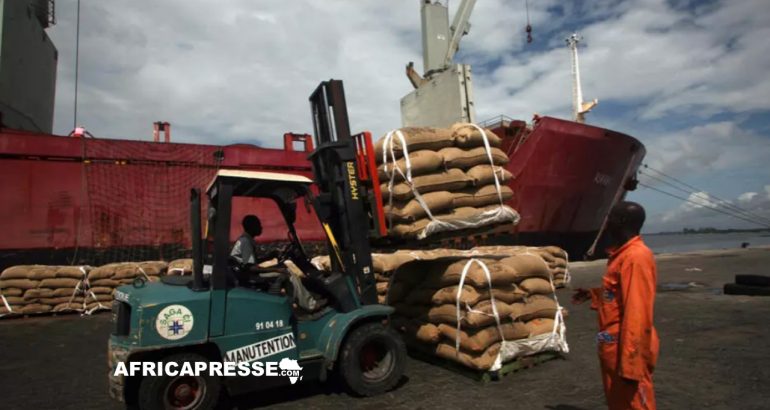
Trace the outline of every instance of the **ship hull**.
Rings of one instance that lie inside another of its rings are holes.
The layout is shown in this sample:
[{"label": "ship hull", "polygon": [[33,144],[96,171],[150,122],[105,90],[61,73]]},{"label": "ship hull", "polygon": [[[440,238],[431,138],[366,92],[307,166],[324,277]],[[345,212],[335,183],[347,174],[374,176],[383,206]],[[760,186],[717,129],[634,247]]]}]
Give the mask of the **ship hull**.
[{"label": "ship hull", "polygon": [[633,137],[607,129],[549,117],[540,117],[535,120],[531,129],[524,128],[524,122],[502,120],[486,125],[503,138],[503,149],[511,159],[506,168],[514,175],[509,185],[515,193],[509,204],[521,214],[521,220],[513,232],[513,242],[531,245],[555,245],[564,248],[576,259],[583,259],[596,242],[594,256],[602,254],[603,249],[597,239],[611,206],[623,198],[628,190],[635,188],[636,172],[646,152],[644,145]]}]

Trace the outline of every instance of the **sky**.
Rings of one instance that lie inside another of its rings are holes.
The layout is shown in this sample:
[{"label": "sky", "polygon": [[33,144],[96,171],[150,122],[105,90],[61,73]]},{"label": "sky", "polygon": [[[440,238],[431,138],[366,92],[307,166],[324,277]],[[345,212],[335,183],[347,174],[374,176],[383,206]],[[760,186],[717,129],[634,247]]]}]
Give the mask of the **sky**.
[{"label": "sky", "polygon": [[[528,8],[534,41],[528,45],[524,29],[528,21],[524,0],[478,0],[471,18],[471,32],[462,40],[456,61],[472,65],[477,120],[503,115],[530,121],[534,113],[562,118],[571,118],[570,57],[563,39],[576,30],[582,37],[580,60],[584,99],[601,101],[588,116],[588,123],[632,135],[647,146],[641,186],[627,197],[644,205],[648,214],[646,232],[673,231],[686,227],[751,228],[759,221],[770,225],[770,81],[770,9],[766,0],[700,1],[674,0],[605,0],[583,1],[531,0]],[[284,132],[310,132],[312,127],[307,98],[320,81],[331,78],[343,79],[352,130],[370,130],[376,136],[400,125],[400,99],[413,89],[403,73],[406,62],[414,61],[418,72],[422,72],[419,1],[415,0],[219,0],[81,0],[78,122],[97,137],[148,140],[154,120],[171,122],[174,141],[216,144],[246,143],[279,148]],[[48,31],[59,51],[54,132],[67,135],[73,127],[76,0],[59,0],[56,4],[57,25]],[[680,191],[662,182],[658,171],[687,183]],[[714,203],[722,209],[749,210],[740,219],[713,211]],[[686,198],[689,202],[661,194],[658,189]],[[461,1],[449,1],[451,14]]]}]

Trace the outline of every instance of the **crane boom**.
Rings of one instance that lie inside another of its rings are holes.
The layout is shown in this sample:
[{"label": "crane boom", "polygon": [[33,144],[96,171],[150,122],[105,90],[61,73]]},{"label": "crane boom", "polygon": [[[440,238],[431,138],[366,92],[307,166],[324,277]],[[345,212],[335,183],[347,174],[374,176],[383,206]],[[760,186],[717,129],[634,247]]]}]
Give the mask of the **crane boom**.
[{"label": "crane boom", "polygon": [[454,17],[452,26],[450,27],[451,37],[448,47],[444,63],[445,67],[451,66],[455,54],[459,47],[459,43],[463,35],[467,34],[470,29],[469,19],[476,2],[476,0],[463,0],[459,7],[459,8]]}]

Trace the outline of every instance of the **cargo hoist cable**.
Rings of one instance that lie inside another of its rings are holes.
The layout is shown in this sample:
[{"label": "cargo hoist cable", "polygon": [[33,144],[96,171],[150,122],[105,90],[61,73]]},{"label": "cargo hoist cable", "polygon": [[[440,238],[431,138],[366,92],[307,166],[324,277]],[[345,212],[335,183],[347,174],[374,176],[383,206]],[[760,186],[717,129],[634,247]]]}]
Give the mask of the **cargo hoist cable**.
[{"label": "cargo hoist cable", "polygon": [[80,28],[80,7],[81,1],[77,0],[77,7],[76,30],[75,59],[74,103],[73,118],[73,129],[77,128],[77,118],[78,96],[79,63],[79,50]]},{"label": "cargo hoist cable", "polygon": [[[726,211],[735,213],[748,218],[753,218],[758,220],[765,224],[770,224],[770,219],[761,215],[733,204],[729,201],[705,191],[668,174],[644,164],[642,169],[638,170],[640,174],[664,184],[679,191],[695,197],[696,199],[710,203],[717,207],[723,207]],[[659,175],[653,175],[645,170],[651,171]],[[665,180],[670,179],[671,181]]]},{"label": "cargo hoist cable", "polygon": [[751,223],[767,228],[770,228],[770,224],[766,224],[753,219],[746,218],[742,216],[724,210],[709,204],[705,204],[701,202],[694,201],[687,197],[682,196],[666,191],[662,190],[646,184],[639,182],[639,185],[646,188],[671,197],[679,199],[691,204],[695,205],[720,213]]}]

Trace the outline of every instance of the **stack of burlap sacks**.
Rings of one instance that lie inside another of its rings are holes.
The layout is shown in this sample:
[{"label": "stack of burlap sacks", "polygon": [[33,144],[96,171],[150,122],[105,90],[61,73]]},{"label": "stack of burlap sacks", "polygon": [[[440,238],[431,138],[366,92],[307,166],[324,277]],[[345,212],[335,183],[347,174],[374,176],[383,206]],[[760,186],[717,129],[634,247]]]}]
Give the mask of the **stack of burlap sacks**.
[{"label": "stack of burlap sacks", "polygon": [[64,311],[69,309],[71,305],[78,305],[82,307],[84,299],[84,283],[89,267],[85,266],[61,266],[23,265],[6,268],[0,275],[0,315],[12,313],[26,314]]},{"label": "stack of burlap sacks", "polygon": [[[567,253],[557,247],[482,246],[467,250],[440,249],[425,251],[402,250],[389,254],[373,254],[373,269],[380,303],[393,305],[396,310],[393,319],[394,326],[401,331],[412,347],[459,363],[475,370],[489,370],[503,361],[545,350],[567,351],[561,308],[558,304],[552,284],[557,275],[569,279]],[[313,263],[320,269],[330,269],[328,257],[316,257]]]},{"label": "stack of burlap sacks", "polygon": [[422,239],[437,232],[474,228],[501,223],[517,224],[519,216],[514,210],[503,204],[515,195],[507,184],[512,175],[502,167],[509,162],[508,156],[499,148],[503,141],[490,130],[483,129],[471,124],[456,124],[450,128],[407,127],[389,133],[375,144],[375,155],[377,159],[384,207],[390,235],[397,237]]},{"label": "stack of burlap sacks", "polygon": [[94,268],[87,266],[61,266],[27,265],[9,267],[0,274],[0,315],[74,311],[90,313],[96,310],[110,309],[115,289],[121,285],[130,284],[138,277],[151,282],[158,281],[161,275],[190,275],[192,268],[192,259],[179,259],[168,263],[161,261],[131,262],[113,263]]}]

